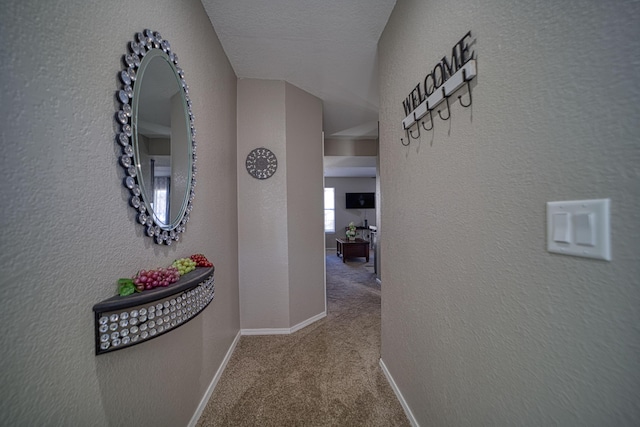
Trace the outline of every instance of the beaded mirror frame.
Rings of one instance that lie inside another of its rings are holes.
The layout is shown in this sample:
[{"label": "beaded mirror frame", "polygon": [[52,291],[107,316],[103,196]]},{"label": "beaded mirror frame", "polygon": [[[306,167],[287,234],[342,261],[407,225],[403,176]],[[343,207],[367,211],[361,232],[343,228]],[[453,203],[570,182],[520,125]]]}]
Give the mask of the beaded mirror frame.
[{"label": "beaded mirror frame", "polygon": [[[123,69],[119,75],[122,85],[116,95],[120,104],[115,117],[120,128],[115,140],[123,147],[118,159],[125,172],[124,185],[130,192],[129,204],[136,212],[136,221],[145,228],[145,235],[153,239],[158,244],[169,245],[180,240],[180,234],[184,233],[193,205],[196,181],[196,148],[194,118],[188,86],[184,77],[184,72],[178,65],[178,57],[171,49],[169,41],[161,37],[159,32],[147,29],[136,34],[135,39],[128,44],[129,50],[123,57]],[[154,56],[162,56],[172,68],[182,89],[183,104],[188,116],[188,147],[189,151],[188,168],[188,180],[182,206],[175,220],[168,223],[160,221],[152,208],[153,196],[147,195],[141,180],[141,168],[137,157],[136,112],[137,99],[135,97],[139,92],[143,75],[138,76],[139,71],[144,70],[145,58],[151,51]]]}]

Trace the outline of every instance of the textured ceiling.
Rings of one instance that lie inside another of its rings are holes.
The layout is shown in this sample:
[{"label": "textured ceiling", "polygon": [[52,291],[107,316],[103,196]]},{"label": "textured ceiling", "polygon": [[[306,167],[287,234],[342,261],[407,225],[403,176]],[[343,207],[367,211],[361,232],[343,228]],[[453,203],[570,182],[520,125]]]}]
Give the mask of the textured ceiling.
[{"label": "textured ceiling", "polygon": [[379,104],[377,72],[377,43],[395,4],[394,0],[201,0],[238,77],[245,78],[284,80],[322,99],[325,137],[359,138],[376,136]]}]

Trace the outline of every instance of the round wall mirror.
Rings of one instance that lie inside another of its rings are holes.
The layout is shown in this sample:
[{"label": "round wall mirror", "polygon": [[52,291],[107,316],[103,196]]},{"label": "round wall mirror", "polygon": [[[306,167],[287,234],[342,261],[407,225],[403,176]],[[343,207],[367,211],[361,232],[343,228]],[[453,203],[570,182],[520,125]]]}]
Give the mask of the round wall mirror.
[{"label": "round wall mirror", "polygon": [[116,117],[122,127],[116,139],[124,147],[119,163],[126,169],[125,185],[131,192],[130,204],[137,212],[137,220],[145,229],[145,234],[154,239],[156,243],[169,245],[178,240],[188,221],[194,196],[195,176],[195,131],[187,85],[184,79],[184,73],[177,65],[177,56],[171,50],[168,41],[161,38],[159,33],[146,30],[136,36],[137,40],[130,43],[130,52],[124,56],[125,68],[120,75],[124,87],[117,93],[121,105]]}]

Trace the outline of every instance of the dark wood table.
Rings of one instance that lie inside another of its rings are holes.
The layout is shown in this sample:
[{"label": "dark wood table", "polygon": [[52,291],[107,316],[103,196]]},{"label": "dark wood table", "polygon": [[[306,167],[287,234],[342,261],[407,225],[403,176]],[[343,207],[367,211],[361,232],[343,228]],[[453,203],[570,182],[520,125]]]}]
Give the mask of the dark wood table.
[{"label": "dark wood table", "polygon": [[349,240],[346,238],[336,238],[337,246],[337,255],[339,258],[342,254],[343,264],[347,258],[360,257],[365,257],[367,262],[369,262],[369,242],[365,240],[360,238],[356,238],[355,240]]}]

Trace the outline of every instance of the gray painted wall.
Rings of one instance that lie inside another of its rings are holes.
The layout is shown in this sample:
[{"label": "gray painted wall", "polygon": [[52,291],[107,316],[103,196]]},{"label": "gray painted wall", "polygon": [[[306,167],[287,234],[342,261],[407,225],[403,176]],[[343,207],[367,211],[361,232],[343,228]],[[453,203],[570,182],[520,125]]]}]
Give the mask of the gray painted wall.
[{"label": "gray painted wall", "polygon": [[290,84],[286,83],[285,87],[286,103],[287,179],[287,216],[289,255],[289,296],[290,326],[294,326],[326,311],[325,304],[324,257],[323,171],[322,150],[322,100]]},{"label": "gray painted wall", "polygon": [[[455,1],[399,0],[379,43],[381,104],[380,171],[383,222],[382,357],[421,426],[638,425],[640,420],[638,352],[640,287],[640,191],[638,167],[640,160],[638,109],[640,88],[635,60],[640,52],[640,9],[634,1]],[[454,96],[451,121],[436,119],[434,132],[425,133],[408,147],[401,146],[404,97],[469,29],[474,34],[479,73],[473,86],[473,108],[463,109]],[[546,252],[546,201],[611,198],[613,261],[606,262],[553,254]]]},{"label": "gray painted wall", "polygon": [[[238,139],[237,143],[239,228],[238,233],[239,248],[241,325],[243,329],[272,328],[289,328],[289,302],[287,204],[287,162],[286,139],[285,85],[283,81],[240,79],[238,83]],[[278,169],[270,179],[259,180],[248,174],[245,167],[245,159],[252,150],[264,146],[277,156]]]},{"label": "gray painted wall", "polygon": [[378,156],[378,144],[376,139],[361,139],[357,140],[349,139],[336,139],[326,138],[324,141],[324,156]]},{"label": "gray painted wall", "polygon": [[[162,425],[183,426],[188,423],[239,329],[236,166],[236,78],[199,1],[142,0],[128,3],[74,1],[52,2],[24,0],[2,2],[1,25],[1,122],[3,155],[0,160],[3,236],[0,240],[1,324],[0,412],[3,425]],[[122,184],[123,174],[116,157],[120,149],[115,142],[118,75],[129,40],[145,27],[160,31],[178,55],[189,85],[198,134],[198,184],[191,220],[180,243],[162,248],[146,237],[127,204],[128,192]],[[116,294],[116,279],[134,275],[139,269],[170,265],[174,259],[202,252],[215,264],[216,296],[205,312],[178,329],[144,344],[97,357],[94,353],[93,304]]]},{"label": "gray painted wall", "polygon": [[[242,329],[279,329],[292,327],[325,311],[324,276],[322,157],[322,106],[319,99],[283,81],[248,79],[240,79],[238,85],[238,179],[240,287],[240,300]],[[278,157],[278,169],[271,178],[264,180],[255,179],[244,170],[246,157],[254,148],[267,147]]]}]

